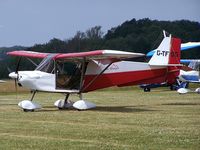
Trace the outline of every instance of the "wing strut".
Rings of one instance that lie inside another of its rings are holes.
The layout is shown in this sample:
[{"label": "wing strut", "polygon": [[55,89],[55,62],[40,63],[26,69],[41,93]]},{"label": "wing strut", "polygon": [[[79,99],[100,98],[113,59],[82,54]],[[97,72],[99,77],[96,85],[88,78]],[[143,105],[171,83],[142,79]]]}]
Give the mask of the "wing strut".
[{"label": "wing strut", "polygon": [[83,88],[83,85],[80,91],[80,93],[85,90],[90,86],[91,86],[92,83],[101,75],[107,70],[109,66],[113,64],[113,62],[110,63],[97,75]]},{"label": "wing strut", "polygon": [[86,59],[84,56],[83,60],[83,64],[81,74],[80,87],[80,92],[79,90],[80,95],[80,99],[82,99],[82,95],[81,92],[82,94],[83,82],[85,74],[86,64]]},{"label": "wing strut", "polygon": [[29,61],[36,67],[38,66],[34,61],[27,57],[24,57]]}]

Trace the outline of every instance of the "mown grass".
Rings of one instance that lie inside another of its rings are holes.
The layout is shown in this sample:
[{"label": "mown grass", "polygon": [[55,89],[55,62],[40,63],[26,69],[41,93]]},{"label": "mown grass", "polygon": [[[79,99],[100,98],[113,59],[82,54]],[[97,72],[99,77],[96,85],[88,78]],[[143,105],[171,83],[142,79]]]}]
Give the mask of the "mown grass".
[{"label": "mown grass", "polygon": [[[200,149],[200,95],[195,93],[192,94],[180,95],[174,91],[170,91],[165,88],[156,89],[149,93],[145,93],[137,87],[132,87],[128,88],[122,88],[118,89],[114,88],[84,94],[84,98],[97,104],[97,108],[88,111],[66,110],[61,111],[53,106],[54,101],[64,97],[62,94],[38,93],[34,99],[44,107],[40,110],[26,113],[18,108],[17,103],[22,100],[32,97],[27,91],[19,92],[17,98],[14,93],[8,91],[0,95],[0,149],[4,150],[21,149],[46,149],[50,150],[59,149],[59,150],[66,149],[134,149]],[[70,97],[71,100],[79,100],[76,95]]]}]

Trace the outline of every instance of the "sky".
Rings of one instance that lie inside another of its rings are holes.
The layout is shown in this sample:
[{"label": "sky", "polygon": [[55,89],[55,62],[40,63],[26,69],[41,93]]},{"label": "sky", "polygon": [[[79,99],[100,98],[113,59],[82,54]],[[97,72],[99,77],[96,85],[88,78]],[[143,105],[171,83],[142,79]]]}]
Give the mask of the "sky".
[{"label": "sky", "polygon": [[171,20],[169,21],[185,19],[200,22],[200,0],[0,0],[0,47],[10,47],[15,45],[28,46],[32,46],[35,44],[39,44],[46,43],[53,38],[64,40],[71,38],[79,31],[85,32],[88,29],[97,25],[101,26],[104,33],[108,30],[121,24],[126,21],[134,18],[138,19],[147,18],[161,20]]}]

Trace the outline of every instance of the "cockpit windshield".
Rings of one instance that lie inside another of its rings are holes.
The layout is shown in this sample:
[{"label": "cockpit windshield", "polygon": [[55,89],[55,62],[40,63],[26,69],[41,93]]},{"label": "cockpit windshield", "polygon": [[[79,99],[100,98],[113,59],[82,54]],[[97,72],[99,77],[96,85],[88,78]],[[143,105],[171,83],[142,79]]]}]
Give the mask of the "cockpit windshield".
[{"label": "cockpit windshield", "polygon": [[82,66],[82,62],[74,60],[56,60],[56,61],[52,58],[54,58],[56,54],[51,54],[44,58],[35,70],[37,70],[48,73],[55,74],[56,84],[56,89],[68,89],[66,90],[74,89],[78,90],[80,89],[81,75]]},{"label": "cockpit windshield", "polygon": [[44,58],[35,70],[37,70],[49,73],[54,73],[54,60],[52,58],[57,54],[50,54],[45,58]]}]

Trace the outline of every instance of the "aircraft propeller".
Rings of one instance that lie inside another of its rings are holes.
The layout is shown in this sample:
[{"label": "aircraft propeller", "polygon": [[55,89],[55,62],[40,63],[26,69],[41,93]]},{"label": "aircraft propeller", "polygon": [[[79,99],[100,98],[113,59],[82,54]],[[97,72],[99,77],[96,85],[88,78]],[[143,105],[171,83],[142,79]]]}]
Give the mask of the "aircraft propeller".
[{"label": "aircraft propeller", "polygon": [[21,56],[18,60],[15,72],[16,78],[14,78],[15,82],[15,89],[17,96],[18,94],[18,85],[17,87],[19,76],[18,72],[21,60],[22,57]]},{"label": "aircraft propeller", "polygon": [[20,57],[17,64],[15,72],[17,76],[17,78],[15,78],[15,88],[17,94],[18,92],[18,90],[17,83],[19,79],[19,75],[18,72],[20,64],[22,57]]}]

